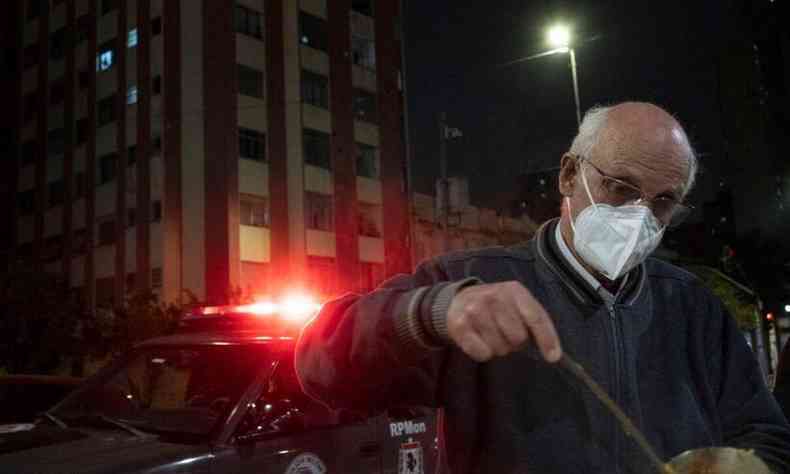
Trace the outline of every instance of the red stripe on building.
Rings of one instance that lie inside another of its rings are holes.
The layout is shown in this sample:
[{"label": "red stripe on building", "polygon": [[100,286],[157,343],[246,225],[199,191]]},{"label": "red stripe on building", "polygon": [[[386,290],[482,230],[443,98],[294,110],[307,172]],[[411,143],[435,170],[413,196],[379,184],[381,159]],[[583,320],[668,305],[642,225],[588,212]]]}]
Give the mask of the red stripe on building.
[{"label": "red stripe on building", "polygon": [[[270,275],[290,275],[289,221],[288,206],[286,112],[284,35],[284,0],[271,0],[266,4],[265,21],[266,86],[268,131],[267,136],[269,171],[269,180],[270,236]],[[269,284],[269,291],[275,291],[279,289]]]},{"label": "red stripe on building", "polygon": [[87,106],[88,128],[89,132],[86,143],[85,150],[86,207],[85,218],[86,233],[84,282],[86,301],[90,309],[95,309],[95,258],[94,253],[96,230],[95,219],[96,167],[96,81],[97,23],[98,0],[90,0],[88,12],[91,19],[91,26],[88,43],[88,69],[89,81]]},{"label": "red stripe on building", "polygon": [[351,4],[350,0],[334,0],[327,2],[329,34],[330,88],[330,110],[332,121],[332,134],[330,140],[334,185],[334,208],[336,247],[336,266],[339,288],[346,291],[355,289],[357,280],[359,261],[358,225],[357,216],[358,211],[355,166],[355,151],[353,105],[353,88],[352,81],[350,31],[349,17]]},{"label": "red stripe on building", "polygon": [[42,8],[38,20],[38,51],[39,55],[38,68],[38,86],[36,91],[38,104],[37,125],[37,135],[38,153],[35,164],[35,177],[36,201],[34,217],[34,229],[33,252],[35,265],[40,266],[42,261],[44,218],[47,207],[47,195],[46,166],[48,151],[48,124],[49,92],[48,74],[49,54],[49,8]]},{"label": "red stripe on building", "polygon": [[182,139],[181,46],[181,16],[180,1],[165,1],[163,6],[164,61],[163,66],[164,79],[163,92],[164,110],[162,127],[163,137],[164,192],[163,199],[163,271],[166,275],[165,280],[175,285],[180,299],[183,286],[182,259]]},{"label": "red stripe on building", "polygon": [[239,249],[238,142],[237,112],[238,106],[236,68],[236,43],[233,28],[233,10],[228,2],[220,0],[203,0],[203,56],[205,123],[205,243],[206,257],[205,272],[206,298],[209,303],[224,303],[228,293],[238,287],[240,258]]},{"label": "red stripe on building", "polygon": [[118,85],[115,102],[117,121],[116,146],[117,150],[116,167],[116,207],[115,230],[115,254],[114,289],[113,293],[115,305],[119,306],[123,303],[126,291],[126,247],[127,207],[126,202],[127,184],[126,179],[128,163],[126,132],[127,93],[127,76],[126,72],[127,48],[126,41],[127,29],[127,9],[126,0],[120,0],[117,5],[118,10],[117,23],[118,33],[115,47],[117,58],[117,80]]},{"label": "red stripe on building", "polygon": [[[64,185],[64,198],[62,216],[62,274],[65,281],[69,284],[71,283],[71,268],[73,237],[72,227],[74,176],[75,116],[75,47],[66,48],[64,85],[65,89],[64,118],[65,133],[64,154],[64,169],[63,173]],[[75,0],[66,0],[66,26],[74,31],[76,24],[75,20],[76,16]]]},{"label": "red stripe on building", "polygon": [[150,0],[137,0],[138,49],[137,56],[137,76],[138,90],[136,162],[136,253],[135,286],[137,290],[144,291],[151,288],[150,237],[151,192],[150,187],[151,131],[150,57],[151,53],[151,33]]},{"label": "red stripe on building", "polygon": [[404,152],[404,146],[402,142],[402,127],[403,99],[398,87],[401,58],[401,42],[397,40],[394,21],[399,15],[399,6],[397,0],[380,0],[375,3],[376,58],[379,119],[380,153],[382,179],[383,205],[386,215],[383,225],[385,256],[385,271],[387,276],[411,271],[411,263],[409,244],[409,198],[406,192]]}]

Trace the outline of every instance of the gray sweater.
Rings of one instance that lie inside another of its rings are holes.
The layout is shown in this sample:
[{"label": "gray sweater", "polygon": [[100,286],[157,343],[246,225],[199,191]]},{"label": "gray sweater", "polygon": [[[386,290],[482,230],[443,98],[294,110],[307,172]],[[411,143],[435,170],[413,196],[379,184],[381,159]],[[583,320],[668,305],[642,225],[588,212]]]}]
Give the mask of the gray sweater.
[{"label": "gray sweater", "polygon": [[671,265],[652,258],[632,271],[614,302],[606,303],[559,255],[552,221],[542,227],[534,239],[522,246],[450,253],[422,263],[414,274],[395,277],[367,295],[348,295],[329,303],[303,331],[296,349],[297,372],[305,392],[333,407],[378,412],[395,405],[420,404],[445,409],[442,434],[453,473],[650,473],[651,466],[632,440],[625,435],[608,412],[589,391],[555,367],[543,361],[534,347],[478,364],[448,342],[444,318],[450,300],[461,284],[517,280],[526,286],[551,314],[566,352],[580,362],[632,418],[664,460],[695,447],[722,445],[753,449],[777,472],[790,473],[790,427],[765,385],[757,363],[735,323],[715,296],[695,277]]}]

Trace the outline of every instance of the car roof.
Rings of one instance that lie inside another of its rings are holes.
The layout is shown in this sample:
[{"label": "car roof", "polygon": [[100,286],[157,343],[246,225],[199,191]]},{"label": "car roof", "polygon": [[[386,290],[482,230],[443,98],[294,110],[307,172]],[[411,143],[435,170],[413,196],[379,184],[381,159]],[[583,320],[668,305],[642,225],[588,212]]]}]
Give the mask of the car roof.
[{"label": "car roof", "polygon": [[296,337],[292,336],[268,335],[259,331],[251,330],[235,330],[233,331],[218,331],[184,332],[150,339],[139,344],[138,347],[169,345],[227,345],[250,344],[264,344],[275,350],[283,350],[292,349],[295,344]]}]

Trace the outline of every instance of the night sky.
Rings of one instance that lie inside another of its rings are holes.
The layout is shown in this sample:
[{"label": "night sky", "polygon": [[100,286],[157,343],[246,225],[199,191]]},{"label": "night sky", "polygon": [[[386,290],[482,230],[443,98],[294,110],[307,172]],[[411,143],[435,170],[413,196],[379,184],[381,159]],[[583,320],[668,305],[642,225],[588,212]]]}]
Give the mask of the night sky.
[{"label": "night sky", "polygon": [[413,183],[417,191],[430,192],[439,170],[437,114],[444,109],[448,115],[448,125],[461,128],[465,136],[448,144],[449,174],[469,176],[473,203],[488,206],[503,206],[515,188],[514,178],[518,173],[555,167],[572,140],[576,128],[572,84],[568,55],[560,54],[506,66],[501,64],[550,49],[545,43],[545,27],[561,19],[574,27],[582,112],[593,105],[629,100],[646,100],[662,105],[683,122],[699,154],[705,174],[700,180],[693,201],[708,200],[719,181],[717,159],[721,153],[721,127],[718,118],[716,59],[721,52],[723,34],[732,28],[733,10],[728,1],[715,0],[693,1],[640,1],[410,0],[406,6],[407,64]]}]

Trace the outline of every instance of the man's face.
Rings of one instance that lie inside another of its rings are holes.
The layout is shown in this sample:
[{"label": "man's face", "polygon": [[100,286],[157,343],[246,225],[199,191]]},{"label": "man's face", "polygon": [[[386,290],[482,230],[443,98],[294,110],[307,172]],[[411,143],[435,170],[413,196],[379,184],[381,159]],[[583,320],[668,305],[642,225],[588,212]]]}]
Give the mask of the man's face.
[{"label": "man's face", "polygon": [[[581,172],[585,175],[590,192],[595,202],[617,206],[628,203],[622,196],[640,195],[651,202],[639,203],[649,207],[662,224],[667,225],[672,214],[667,212],[672,203],[682,201],[689,170],[689,150],[684,133],[676,123],[658,123],[652,127],[625,123],[621,125],[615,122],[608,125],[598,144],[587,157],[581,159],[567,155],[563,158],[560,179],[560,188],[563,195],[569,197],[573,219],[591,203],[581,178]],[[563,215],[567,221],[567,208],[563,208]]]}]

